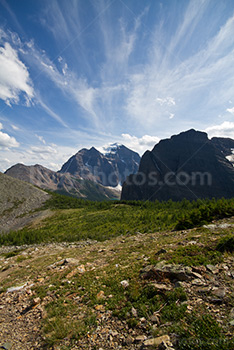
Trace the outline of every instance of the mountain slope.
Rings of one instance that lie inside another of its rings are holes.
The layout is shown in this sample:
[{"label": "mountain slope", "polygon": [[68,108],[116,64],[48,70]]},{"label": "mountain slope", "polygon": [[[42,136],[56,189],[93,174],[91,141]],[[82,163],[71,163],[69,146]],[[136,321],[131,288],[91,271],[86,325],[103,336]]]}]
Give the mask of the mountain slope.
[{"label": "mountain slope", "polygon": [[4,174],[0,173],[0,232],[12,230],[24,225],[28,220],[30,216],[26,215],[32,211],[36,209],[41,207],[44,202],[49,199],[49,195],[45,192],[25,182],[15,179]]},{"label": "mountain slope", "polygon": [[138,174],[129,176],[123,186],[121,199],[128,200],[181,200],[185,198],[192,200],[199,198],[217,198],[224,197],[229,198],[234,196],[234,169],[231,163],[225,157],[221,150],[215,146],[213,141],[209,140],[206,133],[192,130],[173,136],[169,139],[162,140],[155,146],[151,152],[147,151],[143,156],[140,163]]},{"label": "mountain slope", "polygon": [[234,140],[230,138],[213,137],[211,140],[211,141],[224,155],[233,165],[234,167]]},{"label": "mountain slope", "polygon": [[69,173],[63,173],[55,172],[40,165],[28,166],[21,164],[17,164],[7,170],[5,174],[18,179],[28,182],[41,188],[58,192],[58,193],[67,194],[83,198],[87,198],[93,200],[103,200],[111,198],[118,198],[120,193],[95,183],[91,181],[81,179],[79,175],[74,176]]}]

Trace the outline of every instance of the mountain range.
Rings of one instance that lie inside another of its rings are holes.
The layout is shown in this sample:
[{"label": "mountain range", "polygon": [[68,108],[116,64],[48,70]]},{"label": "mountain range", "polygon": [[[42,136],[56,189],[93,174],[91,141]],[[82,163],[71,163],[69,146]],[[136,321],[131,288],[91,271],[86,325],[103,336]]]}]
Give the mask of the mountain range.
[{"label": "mountain range", "polygon": [[83,148],[65,162],[59,171],[53,171],[37,164],[32,166],[17,164],[8,169],[5,173],[10,176],[30,183],[38,187],[60,193],[93,200],[119,199],[128,200],[180,200],[184,198],[191,200],[199,198],[234,197],[234,139],[215,137],[210,140],[206,133],[192,129],[173,136],[169,139],[162,140],[150,151],[146,151],[142,158],[135,152],[122,145],[116,143],[104,148],[100,151],[93,147],[89,149]]},{"label": "mountain range", "polygon": [[152,151],[146,151],[141,159],[138,172],[127,177],[122,190],[121,199],[126,200],[167,200],[171,199],[176,201],[185,198],[191,200],[195,200],[199,198],[209,198],[234,197],[234,164],[233,160],[234,140],[226,138],[214,138],[209,140],[206,133],[192,129],[173,136],[169,139],[162,140],[154,147]]},{"label": "mountain range", "polygon": [[61,168],[57,173],[38,164],[32,166],[28,166],[21,164],[17,164],[8,169],[5,173],[9,176],[26,181],[41,188],[75,196],[92,200],[118,199],[120,195],[122,184],[129,174],[137,172],[140,160],[140,156],[135,152],[122,145],[114,144],[100,152],[93,147],[89,149],[82,149],[70,158]]}]

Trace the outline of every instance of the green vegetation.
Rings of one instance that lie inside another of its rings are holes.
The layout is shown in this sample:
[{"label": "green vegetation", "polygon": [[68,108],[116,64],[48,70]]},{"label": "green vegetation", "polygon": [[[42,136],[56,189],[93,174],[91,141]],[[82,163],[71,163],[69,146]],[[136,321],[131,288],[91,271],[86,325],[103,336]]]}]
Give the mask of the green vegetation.
[{"label": "green vegetation", "polygon": [[168,258],[170,263],[182,264],[188,266],[195,266],[211,264],[216,264],[222,262],[223,258],[221,253],[211,246],[212,245],[201,246],[194,244],[196,245],[191,245],[183,247],[179,247],[172,252],[174,253],[168,254]]},{"label": "green vegetation", "polygon": [[185,229],[196,226],[200,226],[213,220],[234,215],[234,200],[230,199],[212,200],[200,200],[191,202],[187,200],[179,202],[168,201],[164,202],[114,201],[94,202],[62,195],[52,194],[51,198],[44,204],[44,209],[50,209],[54,210],[54,215],[34,227],[25,228],[17,232],[11,232],[0,237],[0,245],[14,245],[31,244],[45,242],[60,242],[65,241],[69,242],[89,239],[103,241],[121,235],[130,235],[139,232],[143,233],[161,231],[176,229]]},{"label": "green vegetation", "polygon": [[202,314],[201,316],[197,316],[194,312],[192,315],[187,315],[183,325],[182,324],[176,329],[180,337],[179,348],[181,350],[232,350],[234,347],[234,339],[230,339],[226,338],[224,333],[222,329],[218,323],[213,319],[211,315],[207,314]]},{"label": "green vegetation", "polygon": [[215,220],[233,216],[234,214],[234,199],[221,199],[217,200],[213,199],[214,200],[200,200],[193,202],[195,207],[188,211],[184,211],[178,221],[175,227],[176,230],[181,230],[201,226]]},{"label": "green vegetation", "polygon": [[[106,323],[121,325],[123,334],[147,334],[147,338],[169,334],[176,350],[233,350],[234,343],[230,335],[233,331],[230,321],[230,312],[234,305],[232,293],[233,288],[232,277],[222,271],[222,265],[231,266],[234,241],[232,230],[233,219],[228,220],[229,225],[223,225],[207,228],[201,227],[191,230],[173,231],[186,218],[189,227],[196,223],[194,218],[203,217],[203,223],[208,223],[211,218],[231,215],[233,200],[209,200],[190,202],[185,200],[180,202],[142,202],[130,201],[93,202],[70,197],[53,194],[43,207],[51,216],[35,222],[32,226],[19,231],[0,236],[0,243],[12,245],[46,242],[70,242],[90,239],[99,241],[92,244],[74,244],[44,245],[37,247],[13,247],[11,252],[3,249],[0,272],[9,270],[8,277],[1,281],[0,293],[20,282],[28,281],[32,282],[31,306],[38,296],[44,309],[41,328],[46,348],[72,349],[85,339],[93,339],[93,345],[98,333]],[[171,280],[166,277],[147,279],[142,278],[142,269],[148,265],[155,265],[160,262],[167,264],[181,264],[185,266],[193,266],[205,279],[207,286],[185,282]],[[227,289],[225,300],[222,305],[212,304],[212,294],[213,278]],[[212,274],[205,266],[209,264],[216,265],[218,273]],[[76,261],[64,263],[66,258],[72,258]],[[204,218],[206,210],[209,214],[207,222]],[[127,286],[121,283],[127,280]]]},{"label": "green vegetation", "polygon": [[230,253],[234,252],[234,238],[232,234],[232,236],[228,235],[228,236],[223,237],[218,244],[216,248],[219,252],[230,252]]}]

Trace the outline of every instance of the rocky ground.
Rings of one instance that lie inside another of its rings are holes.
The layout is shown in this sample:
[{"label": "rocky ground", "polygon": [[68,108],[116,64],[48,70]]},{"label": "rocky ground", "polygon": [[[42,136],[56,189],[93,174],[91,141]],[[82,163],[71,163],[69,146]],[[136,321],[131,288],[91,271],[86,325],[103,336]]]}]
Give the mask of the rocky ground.
[{"label": "rocky ground", "polygon": [[[95,349],[99,350],[120,349],[132,350],[139,349],[180,349],[180,340],[176,331],[171,328],[178,320],[165,321],[165,311],[171,301],[164,298],[165,302],[156,310],[142,314],[136,303],[128,304],[128,310],[125,314],[121,316],[121,302],[128,297],[129,303],[143,286],[153,288],[155,294],[163,298],[179,288],[186,294],[185,300],[179,296],[175,303],[181,311],[184,307],[186,316],[205,311],[211,315],[222,328],[227,339],[234,338],[234,253],[224,253],[220,262],[216,263],[198,264],[187,266],[181,263],[170,263],[171,259],[176,249],[200,245],[202,247],[211,242],[218,242],[221,236],[234,233],[234,217],[202,228],[184,231],[142,234],[138,233],[132,236],[122,236],[102,243],[94,241],[14,247],[0,247],[0,283],[1,287],[0,302],[0,348],[5,349],[52,349],[56,350],[75,349]],[[188,323],[184,325],[192,337],[193,330]]]}]

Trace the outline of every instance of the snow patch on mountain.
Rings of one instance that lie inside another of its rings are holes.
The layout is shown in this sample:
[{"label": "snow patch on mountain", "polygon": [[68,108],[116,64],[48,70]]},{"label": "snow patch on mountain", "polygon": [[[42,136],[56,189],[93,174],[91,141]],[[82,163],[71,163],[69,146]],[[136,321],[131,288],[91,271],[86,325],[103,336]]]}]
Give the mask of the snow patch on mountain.
[{"label": "snow patch on mountain", "polygon": [[118,185],[114,187],[110,186],[108,186],[106,187],[112,190],[116,190],[120,192],[122,191],[122,187],[120,183]]},{"label": "snow patch on mountain", "polygon": [[98,148],[99,152],[100,152],[105,155],[114,154],[116,154],[119,148],[123,147],[123,145],[119,143],[114,143],[112,144],[108,144]]},{"label": "snow patch on mountain", "polygon": [[234,150],[232,147],[231,152],[233,153],[227,156],[226,155],[226,159],[228,159],[232,164],[234,167]]}]

